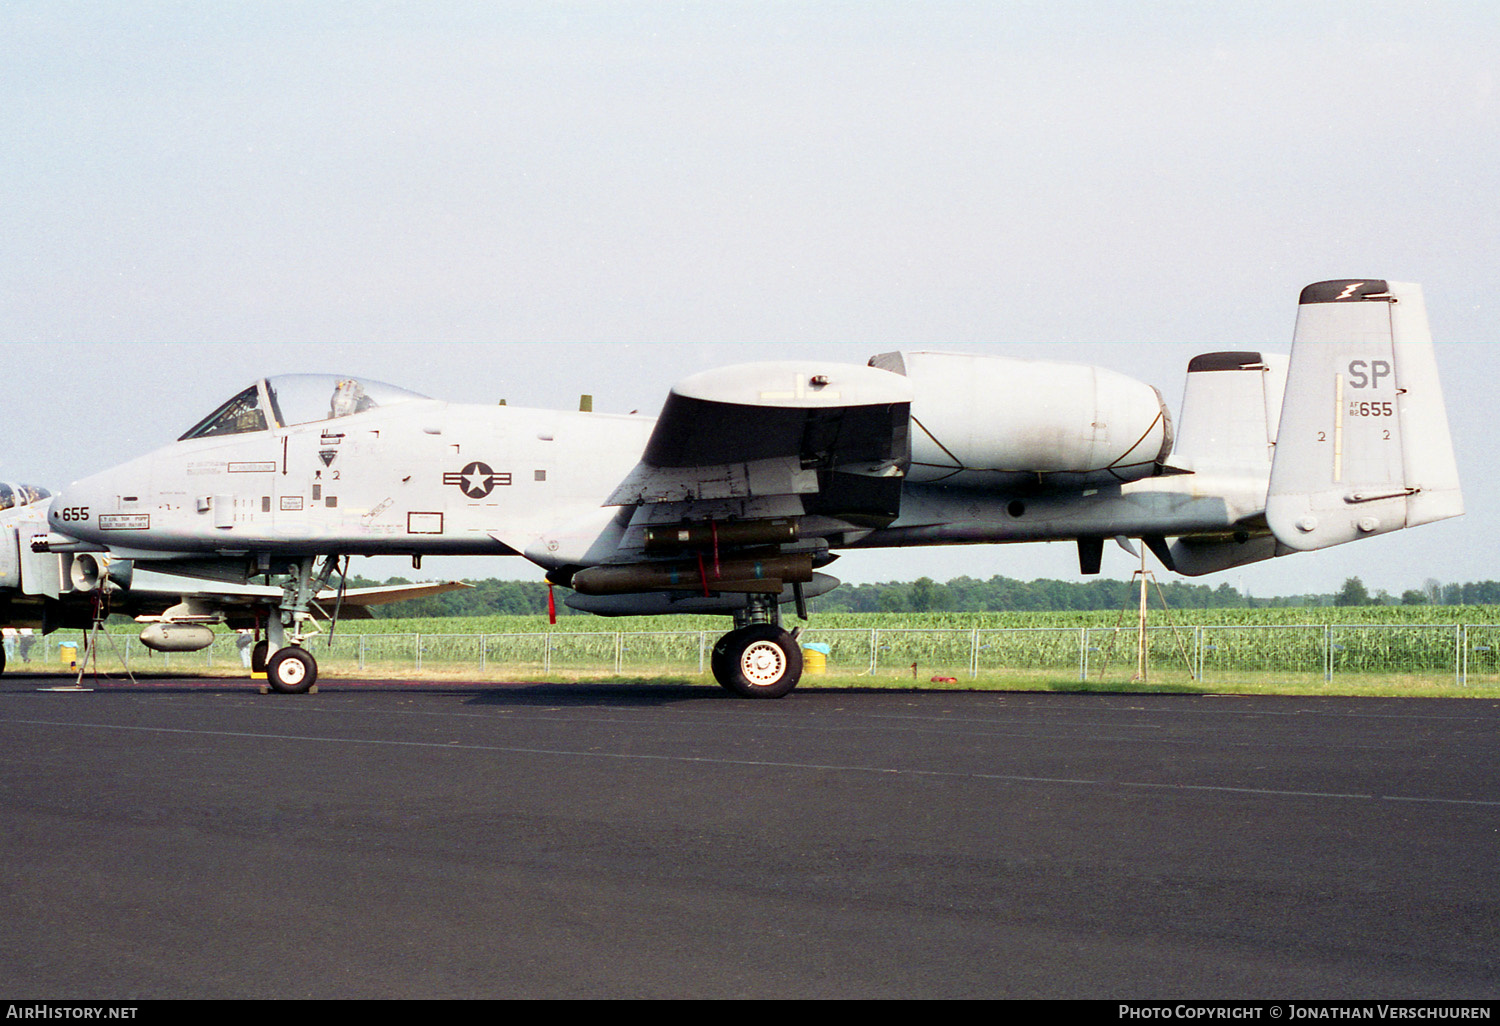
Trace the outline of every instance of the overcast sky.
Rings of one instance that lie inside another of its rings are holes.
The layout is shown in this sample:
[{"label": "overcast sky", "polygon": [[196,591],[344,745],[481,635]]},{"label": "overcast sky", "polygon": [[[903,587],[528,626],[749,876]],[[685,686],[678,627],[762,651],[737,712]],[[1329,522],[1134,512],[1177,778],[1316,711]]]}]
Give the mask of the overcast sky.
[{"label": "overcast sky", "polygon": [[[1392,592],[1438,580],[1499,578],[1491,446],[1499,362],[1494,273],[1500,262],[1499,7],[1491,3],[836,3],[184,3],[17,1],[0,6],[0,380],[7,427],[0,476],[56,486],[171,439],[255,375],[300,370],[356,372],[454,400],[571,407],[587,391],[600,409],[655,411],[674,377],[715,364],[830,351],[855,362],[900,345],[975,347],[1107,364],[1157,385],[1176,403],[1187,358],[1222,347],[1287,348],[1299,288],[1316,279],[1371,276],[1423,283],[1440,354],[1470,511],[1462,520],[1214,577],[1263,594],[1335,588],[1352,573]],[[849,554],[832,569],[846,579],[1077,574],[1070,545]],[[527,564],[511,559],[465,566],[469,576],[530,576]],[[1130,557],[1114,552],[1105,572],[1128,577]]]}]

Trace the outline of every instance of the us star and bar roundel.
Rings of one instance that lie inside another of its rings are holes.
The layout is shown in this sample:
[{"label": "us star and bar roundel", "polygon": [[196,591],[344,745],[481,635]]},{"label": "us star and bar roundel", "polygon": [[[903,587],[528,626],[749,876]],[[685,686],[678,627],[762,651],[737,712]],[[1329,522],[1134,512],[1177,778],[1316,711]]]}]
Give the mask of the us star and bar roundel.
[{"label": "us star and bar roundel", "polygon": [[444,472],[443,485],[457,485],[468,498],[484,498],[497,486],[509,486],[512,482],[512,475],[508,472],[495,473],[487,464],[480,461],[472,461],[459,472]]}]

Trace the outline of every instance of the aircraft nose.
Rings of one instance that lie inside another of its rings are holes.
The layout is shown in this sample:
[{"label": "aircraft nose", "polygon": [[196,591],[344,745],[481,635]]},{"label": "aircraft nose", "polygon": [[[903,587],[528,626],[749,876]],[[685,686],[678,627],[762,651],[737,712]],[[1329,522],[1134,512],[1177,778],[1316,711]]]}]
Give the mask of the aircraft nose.
[{"label": "aircraft nose", "polygon": [[72,526],[65,523],[62,518],[62,511],[72,503],[71,489],[55,493],[47,509],[47,520],[50,527],[62,533],[66,533],[65,526]]},{"label": "aircraft nose", "polygon": [[94,506],[87,497],[87,489],[81,489],[76,482],[54,496],[48,508],[47,517],[49,526],[58,533],[75,537],[82,537],[91,533],[95,519]]}]

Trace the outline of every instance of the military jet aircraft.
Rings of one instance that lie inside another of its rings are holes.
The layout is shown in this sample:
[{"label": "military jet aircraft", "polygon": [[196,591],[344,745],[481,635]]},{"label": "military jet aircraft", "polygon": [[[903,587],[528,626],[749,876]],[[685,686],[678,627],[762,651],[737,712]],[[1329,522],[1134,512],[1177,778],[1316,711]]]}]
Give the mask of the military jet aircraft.
[{"label": "military jet aircraft", "polygon": [[[213,581],[140,567],[106,552],[53,553],[32,551],[31,539],[48,534],[47,509],[50,493],[42,487],[0,483],[0,626],[38,628],[45,634],[61,628],[88,629],[96,619],[111,613],[129,614],[145,625],[139,640],[156,651],[197,651],[214,643],[213,624],[250,629],[259,628],[282,593],[280,587],[227,580]],[[370,607],[469,587],[460,581],[323,590],[315,596],[311,611],[318,617],[371,618]],[[256,648],[256,661],[263,667],[268,643],[262,640]],[[5,656],[0,652],[0,673],[5,669]],[[159,568],[173,565],[168,561],[153,564]]]},{"label": "military jet aircraft", "polygon": [[658,418],[449,404],[376,382],[315,376],[267,377],[234,395],[167,447],[70,486],[49,506],[50,533],[33,544],[48,551],[84,553],[107,547],[120,557],[226,580],[274,576],[283,590],[268,606],[269,682],[283,693],[307,690],[317,665],[300,643],[316,585],[345,554],[513,554],[541,566],[548,581],[574,589],[569,606],[605,615],[714,612],[733,615],[734,627],[713,647],[712,671],[724,688],[744,697],[781,697],[799,681],[802,660],[795,636],[781,626],[781,608],[835,586],[823,569],[839,549],[1076,539],[1082,573],[1097,573],[1106,539],[1140,538],[1170,570],[1198,575],[1298,551],[1325,547],[1462,514],[1462,499],[1420,287],[1371,279],[1319,282],[1302,290],[1291,359],[1255,352],[1213,352],[1192,360],[1177,430],[1157,389],[1105,368],[938,352],[887,352],[861,366],[810,360],[745,364],[694,375],[674,385]]}]

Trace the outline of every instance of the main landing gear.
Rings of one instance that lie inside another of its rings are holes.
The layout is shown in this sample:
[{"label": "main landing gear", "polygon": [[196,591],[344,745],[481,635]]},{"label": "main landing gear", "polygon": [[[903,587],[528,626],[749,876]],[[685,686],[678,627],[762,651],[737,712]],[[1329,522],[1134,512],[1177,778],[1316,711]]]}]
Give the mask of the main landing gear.
[{"label": "main landing gear", "polygon": [[795,635],[779,626],[778,595],[750,595],[745,612],[735,614],[736,629],[721,637],[712,649],[710,662],[712,672],[719,685],[742,698],[781,698],[791,692],[799,682],[803,667],[803,657]]}]

